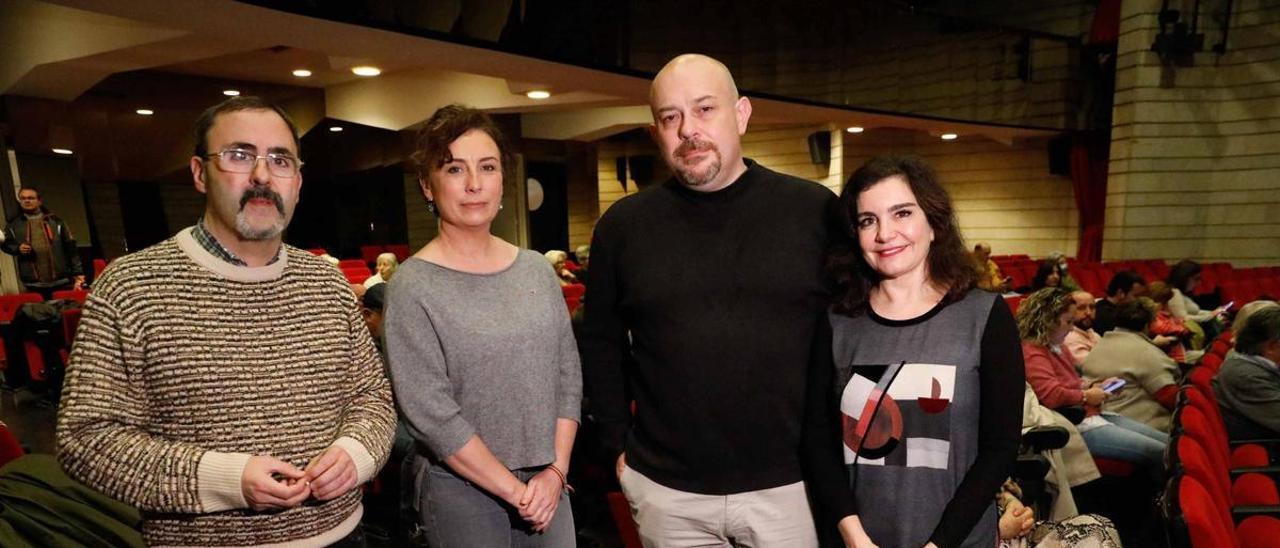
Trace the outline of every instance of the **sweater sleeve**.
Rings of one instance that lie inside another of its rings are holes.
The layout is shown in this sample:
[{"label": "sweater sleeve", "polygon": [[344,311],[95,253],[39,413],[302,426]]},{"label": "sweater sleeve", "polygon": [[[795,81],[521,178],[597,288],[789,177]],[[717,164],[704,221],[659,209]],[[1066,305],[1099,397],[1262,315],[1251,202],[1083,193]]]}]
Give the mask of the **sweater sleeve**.
[{"label": "sweater sleeve", "polygon": [[1049,356],[1043,352],[1033,352],[1029,354],[1024,354],[1026,382],[1030,384],[1041,404],[1051,409],[1082,404],[1083,392],[1078,382],[1074,385],[1064,384],[1054,373],[1054,366]]},{"label": "sweater sleeve", "polygon": [[842,464],[841,435],[838,419],[839,407],[834,388],[835,370],[832,349],[832,329],[825,313],[816,326],[807,382],[801,452],[806,484],[817,506],[815,513],[820,539],[826,534],[834,534],[836,525],[843,518],[857,513],[856,501]]},{"label": "sweater sleeve", "polygon": [[628,355],[630,347],[623,318],[619,310],[618,256],[620,243],[610,235],[608,229],[610,218],[606,216],[598,223],[591,245],[591,265],[588,272],[590,293],[586,300],[580,344],[585,386],[589,400],[589,413],[599,427],[601,442],[611,458],[623,452],[626,435],[631,423],[631,416],[624,369],[624,357]]},{"label": "sweater sleeve", "polygon": [[[558,352],[558,380],[556,392],[557,404],[557,417],[580,422],[582,395],[582,369],[579,353],[569,314],[557,314],[558,322],[556,327],[561,337]],[[551,305],[563,312],[558,283],[553,279],[549,279],[555,296]]]},{"label": "sweater sleeve", "polygon": [[379,355],[374,345],[360,307],[348,289],[345,297],[348,310],[351,362],[348,374],[349,397],[335,444],[347,450],[357,467],[359,484],[371,480],[388,458],[396,426],[396,416],[392,401],[391,388]]},{"label": "sweater sleeve", "polygon": [[396,403],[412,436],[426,444],[437,457],[442,459],[454,454],[477,433],[475,427],[461,415],[461,407],[454,398],[451,382],[448,376],[443,349],[431,318],[414,293],[414,286],[405,284],[405,278],[393,278],[385,310],[384,328],[391,380],[396,396]]},{"label": "sweater sleeve", "polygon": [[1011,472],[1019,444],[1024,386],[1024,370],[1016,323],[1006,303],[1000,298],[995,298],[981,341],[981,365],[979,369],[980,405],[977,456],[944,511],[930,538],[940,548],[959,547],[993,501],[992,496]]},{"label": "sweater sleeve", "polygon": [[137,343],[122,331],[118,309],[95,292],[87,300],[69,361],[58,416],[56,435],[59,462],[68,475],[113,498],[151,512],[194,514],[247,507],[240,489],[240,477],[250,455],[209,451],[191,444],[151,436],[144,428],[148,413],[147,391],[126,362],[124,348]]}]

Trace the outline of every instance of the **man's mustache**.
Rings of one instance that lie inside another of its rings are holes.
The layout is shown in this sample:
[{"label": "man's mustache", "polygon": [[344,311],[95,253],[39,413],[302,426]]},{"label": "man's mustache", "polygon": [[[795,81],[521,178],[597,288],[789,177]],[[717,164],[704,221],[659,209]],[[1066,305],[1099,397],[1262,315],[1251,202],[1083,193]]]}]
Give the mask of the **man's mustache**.
[{"label": "man's mustache", "polygon": [[280,214],[284,215],[284,209],[283,198],[273,190],[268,187],[262,186],[253,186],[244,192],[240,201],[240,210],[243,210],[245,206],[250,200],[259,199],[271,199]]},{"label": "man's mustache", "polygon": [[709,151],[715,150],[715,145],[709,141],[698,139],[692,139],[681,142],[674,152],[675,156],[682,157],[694,152]]}]

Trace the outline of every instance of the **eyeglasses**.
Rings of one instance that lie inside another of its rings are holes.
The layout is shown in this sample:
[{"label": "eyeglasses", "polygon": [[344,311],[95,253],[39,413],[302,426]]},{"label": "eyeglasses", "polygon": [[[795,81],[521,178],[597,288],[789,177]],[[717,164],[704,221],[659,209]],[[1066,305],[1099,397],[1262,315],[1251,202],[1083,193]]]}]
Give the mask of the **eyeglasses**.
[{"label": "eyeglasses", "polygon": [[227,149],[218,153],[207,155],[206,158],[216,159],[219,167],[224,172],[241,174],[252,173],[259,160],[265,159],[270,174],[275,177],[284,178],[294,178],[303,164],[301,160],[288,154],[274,153],[269,153],[265,155],[257,155],[252,152],[241,149]]}]

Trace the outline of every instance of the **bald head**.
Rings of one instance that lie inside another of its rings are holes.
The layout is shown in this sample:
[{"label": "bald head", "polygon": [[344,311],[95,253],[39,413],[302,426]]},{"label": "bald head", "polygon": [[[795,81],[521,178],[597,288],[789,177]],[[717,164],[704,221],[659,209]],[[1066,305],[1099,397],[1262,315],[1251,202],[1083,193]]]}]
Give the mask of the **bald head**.
[{"label": "bald head", "polygon": [[720,62],[704,55],[686,54],[674,58],[656,75],[650,90],[650,101],[654,122],[650,133],[661,150],[665,161],[680,182],[690,189],[707,192],[718,190],[735,182],[746,169],[741,152],[741,135],[745,133],[751,112],[750,100],[740,96],[728,69]]},{"label": "bald head", "polygon": [[1096,314],[1095,297],[1087,291],[1080,290],[1072,293],[1071,297],[1076,306],[1076,312],[1072,322],[1082,330],[1088,330],[1092,327]]},{"label": "bald head", "polygon": [[657,107],[655,102],[659,85],[677,74],[694,76],[701,80],[712,81],[725,87],[727,97],[736,100],[739,96],[738,89],[730,71],[723,63],[711,57],[700,54],[681,54],[670,61],[656,74],[650,89],[650,106],[656,111]]}]

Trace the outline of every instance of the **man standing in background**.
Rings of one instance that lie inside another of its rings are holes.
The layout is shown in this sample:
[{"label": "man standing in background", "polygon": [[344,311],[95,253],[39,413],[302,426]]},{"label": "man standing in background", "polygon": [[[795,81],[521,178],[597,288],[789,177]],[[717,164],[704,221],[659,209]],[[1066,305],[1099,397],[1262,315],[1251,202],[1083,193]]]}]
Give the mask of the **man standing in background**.
[{"label": "man standing in background", "polygon": [[17,196],[22,212],[6,226],[4,241],[0,246],[6,253],[17,256],[19,277],[26,290],[40,293],[47,301],[55,291],[82,288],[85,277],[75,239],[65,222],[45,208],[38,190],[30,187],[22,187]]}]

